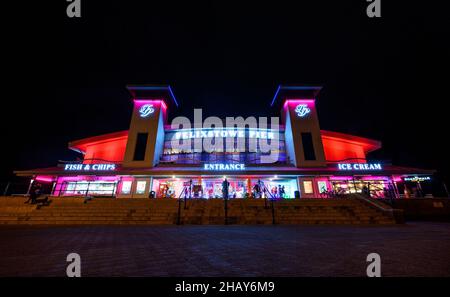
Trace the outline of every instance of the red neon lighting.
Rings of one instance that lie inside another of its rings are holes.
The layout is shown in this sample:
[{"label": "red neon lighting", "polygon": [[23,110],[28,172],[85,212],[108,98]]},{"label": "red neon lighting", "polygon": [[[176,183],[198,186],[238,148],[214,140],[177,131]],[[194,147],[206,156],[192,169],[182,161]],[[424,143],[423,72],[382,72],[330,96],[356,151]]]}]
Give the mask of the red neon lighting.
[{"label": "red neon lighting", "polygon": [[84,154],[84,164],[90,164],[110,162],[122,162],[124,157],[128,136],[128,131],[122,131],[120,132],[112,133],[84,139],[76,141],[69,143],[69,148],[80,152]]},{"label": "red neon lighting", "polygon": [[[84,154],[85,164],[91,164],[109,162],[122,162],[124,157],[128,136],[128,131],[123,131],[87,138],[69,143],[69,148],[80,152]],[[341,133],[321,130],[322,138],[326,160],[330,162],[336,162],[354,158],[351,162],[365,162],[366,154],[371,151],[381,148],[381,144],[379,141]]]},{"label": "red neon lighting", "polygon": [[46,182],[53,182],[53,177],[43,176],[38,176],[34,179],[37,181]]},{"label": "red neon lighting", "polygon": [[326,160],[330,162],[336,162],[345,160],[350,159],[355,159],[351,162],[358,163],[365,163],[366,155],[369,152],[381,148],[381,143],[378,141],[366,138],[351,135],[342,133],[321,130],[322,139]]}]

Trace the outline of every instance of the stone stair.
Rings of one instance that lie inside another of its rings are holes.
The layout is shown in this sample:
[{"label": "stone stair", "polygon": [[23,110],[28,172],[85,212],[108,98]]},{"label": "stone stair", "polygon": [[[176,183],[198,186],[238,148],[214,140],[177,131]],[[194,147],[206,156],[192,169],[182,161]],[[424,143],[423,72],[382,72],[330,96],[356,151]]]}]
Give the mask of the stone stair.
[{"label": "stone stair", "polygon": [[[96,198],[85,203],[83,198],[76,197],[52,198],[49,206],[37,207],[33,205],[24,204],[25,198],[12,198],[0,197],[0,225],[142,225],[152,225],[177,224],[178,201],[174,199],[130,199]],[[274,202],[274,211],[271,207],[271,202],[267,201],[267,208],[263,199],[232,199],[228,201],[228,224],[273,224],[272,210],[274,215],[275,224],[351,224],[366,225],[395,224],[395,219],[387,213],[356,198],[341,199],[316,199],[291,199]],[[181,224],[225,224],[224,200],[220,199],[193,199],[187,201],[186,208],[182,202],[180,220]]]},{"label": "stone stair", "polygon": [[388,214],[378,209],[369,206],[357,199],[344,199],[308,199],[285,201],[279,202],[275,210],[275,219],[277,223],[282,224],[360,224],[364,225],[379,224],[396,224],[395,219]]},{"label": "stone stair", "polygon": [[12,213],[8,211],[3,212],[3,207],[0,212],[0,224],[33,225],[108,225],[112,224],[117,225],[136,225],[140,224],[151,225],[155,225],[172,224],[176,223],[178,205],[176,200],[162,199],[155,200],[143,199],[126,199],[102,198],[94,199],[85,203],[83,198],[65,198],[50,198],[51,202],[49,206],[45,206],[38,209],[34,205],[34,209],[25,213]]},{"label": "stone stair", "polygon": [[[275,224],[361,224],[365,225],[376,224],[396,224],[395,219],[388,214],[378,209],[369,206],[357,199],[324,199],[312,198],[314,199],[284,200],[274,202],[274,216]],[[267,201],[267,209],[264,200],[260,199],[236,199],[228,201],[228,224],[272,224],[272,211],[270,201]],[[185,224],[224,224],[225,220],[224,207],[223,200],[219,199],[205,201],[197,200],[188,201],[187,205],[188,209],[183,211],[181,221]]]}]

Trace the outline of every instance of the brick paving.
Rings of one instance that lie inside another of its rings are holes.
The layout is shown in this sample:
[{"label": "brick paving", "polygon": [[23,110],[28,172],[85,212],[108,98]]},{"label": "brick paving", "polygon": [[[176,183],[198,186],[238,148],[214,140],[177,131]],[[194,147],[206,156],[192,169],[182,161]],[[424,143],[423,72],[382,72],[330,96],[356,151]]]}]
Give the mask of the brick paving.
[{"label": "brick paving", "polygon": [[65,276],[67,254],[74,252],[81,254],[82,276],[365,276],[367,254],[373,252],[380,253],[382,262],[382,276],[450,276],[450,223],[425,223],[421,222],[388,227],[336,226],[254,226],[244,225],[222,226],[144,226],[122,227],[114,226],[66,227],[0,227],[0,276]]}]

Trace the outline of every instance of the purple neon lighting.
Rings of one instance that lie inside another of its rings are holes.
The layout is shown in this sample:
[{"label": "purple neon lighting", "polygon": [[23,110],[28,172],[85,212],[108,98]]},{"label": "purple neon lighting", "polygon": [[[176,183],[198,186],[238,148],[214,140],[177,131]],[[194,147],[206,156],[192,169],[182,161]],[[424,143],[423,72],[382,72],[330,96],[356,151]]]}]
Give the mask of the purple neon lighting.
[{"label": "purple neon lighting", "polygon": [[38,176],[34,179],[37,181],[48,182],[53,182],[54,179],[52,177]]},{"label": "purple neon lighting", "polygon": [[163,99],[158,99],[151,100],[147,99],[138,99],[136,98],[132,101],[134,101],[135,105],[140,106],[146,104],[153,104],[160,105],[165,109],[163,110],[167,110],[167,106]]}]

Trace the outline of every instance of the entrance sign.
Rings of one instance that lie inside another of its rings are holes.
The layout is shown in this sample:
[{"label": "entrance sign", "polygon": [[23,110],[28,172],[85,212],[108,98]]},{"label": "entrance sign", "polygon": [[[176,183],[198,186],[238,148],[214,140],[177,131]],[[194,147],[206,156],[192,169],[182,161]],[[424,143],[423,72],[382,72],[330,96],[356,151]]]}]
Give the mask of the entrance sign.
[{"label": "entrance sign", "polygon": [[204,170],[210,170],[212,171],[217,170],[222,171],[226,170],[231,171],[236,171],[245,170],[245,164],[204,164]]},{"label": "entrance sign", "polygon": [[64,168],[65,171],[114,171],[116,168],[116,164],[66,164]]},{"label": "entrance sign", "polygon": [[352,171],[373,171],[382,170],[382,167],[380,163],[340,163],[338,164],[338,168],[339,170]]}]

